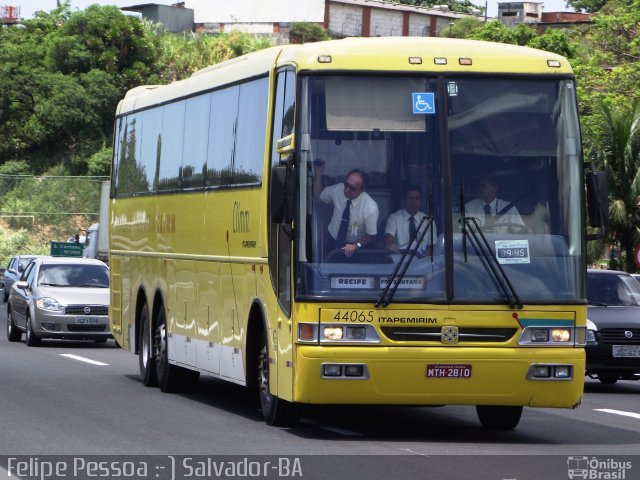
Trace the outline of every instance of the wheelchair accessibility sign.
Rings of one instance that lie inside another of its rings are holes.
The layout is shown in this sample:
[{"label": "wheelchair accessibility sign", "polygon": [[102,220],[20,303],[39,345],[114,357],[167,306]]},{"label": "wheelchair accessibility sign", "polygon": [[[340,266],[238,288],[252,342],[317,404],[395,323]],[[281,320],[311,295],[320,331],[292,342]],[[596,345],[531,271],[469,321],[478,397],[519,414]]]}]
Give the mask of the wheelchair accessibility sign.
[{"label": "wheelchair accessibility sign", "polygon": [[413,114],[435,114],[435,100],[433,92],[420,92],[418,93],[412,93],[413,109]]}]

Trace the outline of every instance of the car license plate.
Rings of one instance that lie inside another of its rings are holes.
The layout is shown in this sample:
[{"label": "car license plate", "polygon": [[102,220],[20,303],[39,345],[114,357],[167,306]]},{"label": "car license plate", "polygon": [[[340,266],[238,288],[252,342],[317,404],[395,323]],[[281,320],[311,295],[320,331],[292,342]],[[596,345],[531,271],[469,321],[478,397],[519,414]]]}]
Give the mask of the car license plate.
[{"label": "car license plate", "polygon": [[100,324],[100,319],[96,317],[76,317],[75,322],[75,324],[86,325],[96,325]]},{"label": "car license plate", "polygon": [[640,345],[613,345],[613,352],[612,350],[613,357],[640,357]]},{"label": "car license plate", "polygon": [[426,377],[431,378],[471,378],[472,366],[469,364],[428,364],[426,367]]}]

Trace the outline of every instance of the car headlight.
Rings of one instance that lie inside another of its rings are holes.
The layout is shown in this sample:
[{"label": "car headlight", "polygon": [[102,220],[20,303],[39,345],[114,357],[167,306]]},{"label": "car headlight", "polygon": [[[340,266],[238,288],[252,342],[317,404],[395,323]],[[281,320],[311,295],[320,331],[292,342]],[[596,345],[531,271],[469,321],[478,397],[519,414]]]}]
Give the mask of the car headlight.
[{"label": "car headlight", "polygon": [[64,312],[64,306],[54,299],[49,297],[44,297],[36,300],[36,305],[39,309],[56,312]]},{"label": "car headlight", "polygon": [[597,342],[596,335],[595,331],[590,329],[587,330],[587,335],[586,337],[587,343],[595,343]]}]

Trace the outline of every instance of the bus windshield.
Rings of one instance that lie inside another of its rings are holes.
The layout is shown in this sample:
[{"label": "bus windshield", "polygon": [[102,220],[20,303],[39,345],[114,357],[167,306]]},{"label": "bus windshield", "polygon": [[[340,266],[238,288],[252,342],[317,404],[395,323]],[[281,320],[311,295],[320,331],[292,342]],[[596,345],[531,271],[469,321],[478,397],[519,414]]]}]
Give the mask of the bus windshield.
[{"label": "bus windshield", "polygon": [[316,76],[302,76],[299,121],[300,213],[295,231],[297,236],[296,296],[374,302],[391,286],[393,302],[422,303],[426,302],[499,303],[574,301],[584,293],[581,214],[582,182],[579,129],[573,81],[569,78],[531,77],[484,77]]}]

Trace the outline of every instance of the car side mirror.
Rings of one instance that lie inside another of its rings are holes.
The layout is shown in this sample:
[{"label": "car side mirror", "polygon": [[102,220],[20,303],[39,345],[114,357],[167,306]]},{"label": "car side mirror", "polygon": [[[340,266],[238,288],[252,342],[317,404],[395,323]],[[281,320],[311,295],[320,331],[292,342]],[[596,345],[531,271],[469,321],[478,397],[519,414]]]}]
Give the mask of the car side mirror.
[{"label": "car side mirror", "polygon": [[15,284],[15,285],[17,289],[26,290],[28,289],[28,283],[25,281],[17,281]]}]

